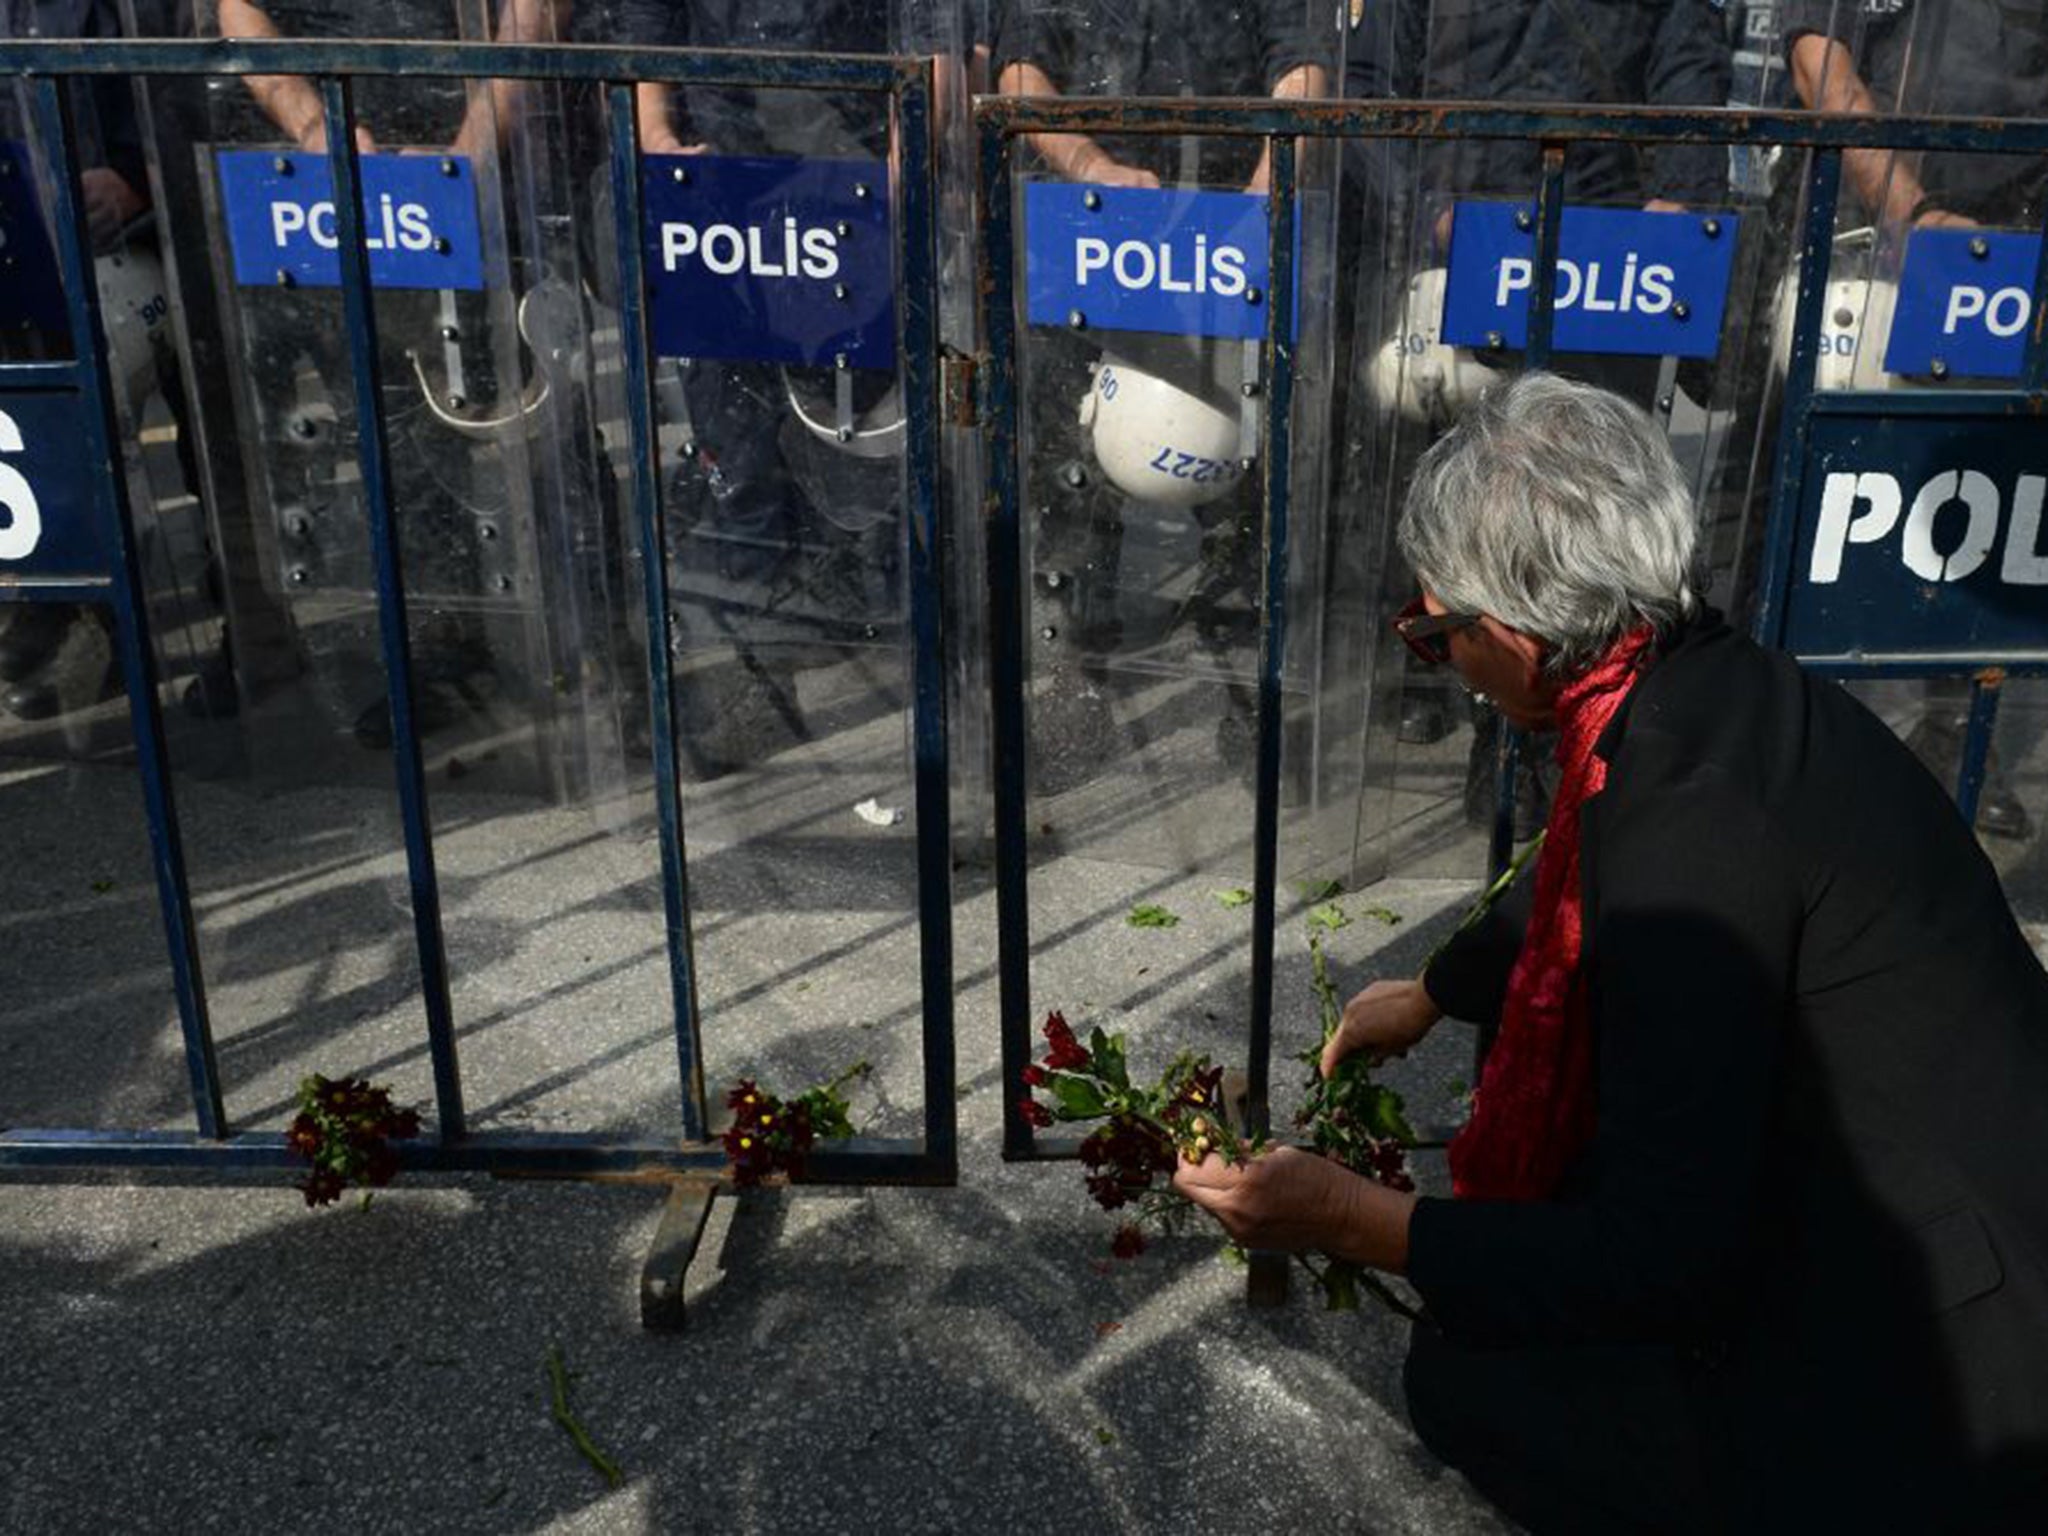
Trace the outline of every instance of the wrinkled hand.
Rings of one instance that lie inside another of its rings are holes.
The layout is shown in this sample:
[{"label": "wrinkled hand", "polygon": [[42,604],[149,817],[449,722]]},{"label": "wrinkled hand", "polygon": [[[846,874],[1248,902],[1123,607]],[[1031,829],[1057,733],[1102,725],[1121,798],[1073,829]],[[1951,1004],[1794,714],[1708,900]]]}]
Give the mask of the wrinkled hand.
[{"label": "wrinkled hand", "polygon": [[116,242],[123,228],[147,208],[146,202],[124,177],[110,168],[97,167],[81,171],[79,182],[91,239],[95,247],[103,250]]},{"label": "wrinkled hand", "polygon": [[1216,1218],[1233,1240],[1249,1248],[1291,1250],[1338,1247],[1351,1206],[1350,1187],[1365,1181],[1323,1157],[1284,1146],[1266,1152],[1243,1164],[1229,1164],[1213,1153],[1198,1164],[1181,1163],[1174,1176],[1174,1188]]},{"label": "wrinkled hand", "polygon": [[1347,1056],[1363,1051],[1369,1066],[1402,1057],[1421,1040],[1442,1016],[1420,980],[1383,980],[1370,984],[1346,1003],[1340,1026],[1325,1046],[1319,1066],[1322,1076],[1328,1079]]}]

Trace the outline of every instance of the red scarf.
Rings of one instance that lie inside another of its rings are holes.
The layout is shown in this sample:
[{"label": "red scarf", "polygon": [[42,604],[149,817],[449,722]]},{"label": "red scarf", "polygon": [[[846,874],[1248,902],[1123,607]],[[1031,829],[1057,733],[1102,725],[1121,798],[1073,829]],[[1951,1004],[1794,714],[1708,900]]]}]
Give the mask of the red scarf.
[{"label": "red scarf", "polygon": [[1508,982],[1500,1029],[1486,1059],[1471,1119],[1448,1149],[1455,1196],[1462,1198],[1533,1201],[1554,1195],[1565,1170],[1589,1140],[1596,1120],[1593,1043],[1580,964],[1584,918],[1580,872],[1580,819],[1583,803],[1603,790],[1608,767],[1594,747],[1638,679],[1655,632],[1644,624],[1622,637],[1593,666],[1562,689],[1557,700],[1557,760],[1562,770],[1536,869],[1533,914]]}]

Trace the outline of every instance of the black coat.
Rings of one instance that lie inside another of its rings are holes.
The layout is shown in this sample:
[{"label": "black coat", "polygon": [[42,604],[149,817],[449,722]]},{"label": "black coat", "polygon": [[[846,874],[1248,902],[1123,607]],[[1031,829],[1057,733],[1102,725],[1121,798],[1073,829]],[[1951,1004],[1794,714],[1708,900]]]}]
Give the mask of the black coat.
[{"label": "black coat", "polygon": [[[1969,1489],[2000,1488],[2010,1511],[2047,1496],[2048,1418],[2048,978],[2017,927],[1992,869],[1938,783],[1855,698],[1709,619],[1676,637],[1602,737],[1608,784],[1583,810],[1582,865],[1589,1000],[1597,1039],[1597,1132],[1554,1201],[1523,1204],[1422,1200],[1412,1221],[1410,1276],[1449,1337],[1505,1347],[1643,1342],[1677,1347],[1711,1471],[1743,1528],[1818,1518],[1837,1530],[1859,1501],[1888,1529],[1915,1511],[1960,1530]],[[1426,976],[1430,993],[1455,1017],[1496,1018],[1520,934],[1506,913],[1449,948]]]}]

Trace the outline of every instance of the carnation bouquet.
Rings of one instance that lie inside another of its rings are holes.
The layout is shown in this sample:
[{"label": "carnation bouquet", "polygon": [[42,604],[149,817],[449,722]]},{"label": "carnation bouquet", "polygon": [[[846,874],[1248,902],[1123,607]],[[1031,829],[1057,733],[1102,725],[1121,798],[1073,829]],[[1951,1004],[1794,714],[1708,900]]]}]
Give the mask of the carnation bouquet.
[{"label": "carnation bouquet", "polygon": [[[1195,1207],[1169,1185],[1177,1161],[1199,1162],[1212,1152],[1235,1164],[1256,1157],[1267,1145],[1264,1135],[1246,1135],[1232,1123],[1222,1099],[1223,1069],[1205,1056],[1182,1052],[1155,1083],[1132,1082],[1124,1036],[1094,1029],[1085,1047],[1060,1011],[1045,1019],[1046,1055],[1024,1069],[1021,1113],[1038,1128],[1065,1122],[1095,1125],[1078,1148],[1090,1195],[1106,1210],[1122,1215],[1111,1246],[1117,1258],[1134,1258],[1146,1248],[1146,1231],[1178,1232]],[[1317,933],[1312,927],[1309,941],[1323,1024],[1321,1041],[1301,1056],[1311,1066],[1307,1095],[1296,1123],[1315,1150],[1366,1177],[1396,1189],[1413,1190],[1406,1150],[1415,1140],[1394,1090],[1374,1082],[1363,1055],[1348,1056],[1328,1080],[1317,1069],[1322,1050],[1342,1020]],[[1317,1283],[1331,1310],[1356,1310],[1361,1288],[1411,1319],[1417,1311],[1367,1268],[1330,1256],[1301,1254],[1296,1256]]]}]

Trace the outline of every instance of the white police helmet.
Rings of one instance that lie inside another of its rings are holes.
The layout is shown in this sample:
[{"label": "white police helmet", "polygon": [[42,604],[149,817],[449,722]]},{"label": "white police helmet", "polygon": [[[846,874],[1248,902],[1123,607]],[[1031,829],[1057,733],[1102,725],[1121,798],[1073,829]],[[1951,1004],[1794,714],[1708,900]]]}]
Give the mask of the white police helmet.
[{"label": "white police helmet", "polygon": [[1383,409],[1396,410],[1407,419],[1437,427],[1447,426],[1498,377],[1497,371],[1484,364],[1468,349],[1452,348],[1439,339],[1448,276],[1444,268],[1432,268],[1414,275],[1408,283],[1399,331],[1374,356],[1370,378],[1371,394]]},{"label": "white police helmet", "polygon": [[161,263],[153,254],[134,248],[97,256],[94,266],[110,368],[117,389],[130,401],[138,401],[158,391],[158,349],[172,346],[166,283]]},{"label": "white police helmet", "polygon": [[[1897,302],[1897,285],[1886,280],[1837,277],[1828,283],[1821,310],[1820,351],[1815,368],[1815,387],[1820,390],[1885,389],[1897,384],[1895,376],[1883,372],[1883,357]],[[1778,289],[1773,356],[1775,372],[1782,378],[1789,365],[1798,296],[1798,270],[1787,271]]]},{"label": "white police helmet", "polygon": [[1241,476],[1239,420],[1199,396],[1124,362],[1093,364],[1093,380],[1080,405],[1079,421],[1089,436],[1097,464],[1116,487],[1137,500],[1163,506],[1188,507],[1206,504],[1226,494]]}]

